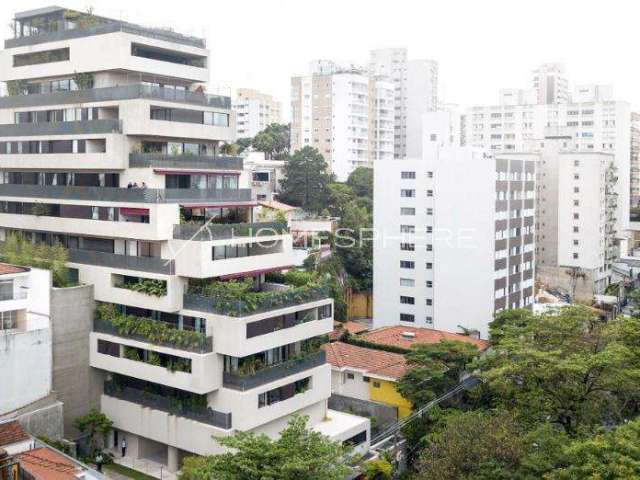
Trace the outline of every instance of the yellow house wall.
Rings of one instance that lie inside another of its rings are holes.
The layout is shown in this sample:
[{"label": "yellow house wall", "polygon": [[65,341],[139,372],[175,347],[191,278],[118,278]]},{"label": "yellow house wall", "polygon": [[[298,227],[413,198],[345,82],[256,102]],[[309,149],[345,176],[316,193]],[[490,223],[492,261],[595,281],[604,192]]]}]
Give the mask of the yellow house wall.
[{"label": "yellow house wall", "polygon": [[[410,402],[400,395],[396,388],[396,383],[390,381],[371,378],[369,384],[369,393],[371,401],[375,401],[392,406],[397,407],[399,419],[407,416],[411,413],[412,405]],[[374,382],[379,383],[379,387],[374,387]]]}]

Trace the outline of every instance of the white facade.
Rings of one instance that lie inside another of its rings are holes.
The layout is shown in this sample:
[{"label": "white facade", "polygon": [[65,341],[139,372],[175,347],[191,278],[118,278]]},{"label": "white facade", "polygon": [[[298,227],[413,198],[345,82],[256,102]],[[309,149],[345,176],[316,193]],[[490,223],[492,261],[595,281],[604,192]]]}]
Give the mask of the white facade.
[{"label": "white facade", "polygon": [[565,99],[563,82],[557,71],[549,85],[557,81],[558,87],[555,102],[543,103],[528,103],[506,102],[500,105],[471,107],[467,112],[465,129],[467,145],[482,148],[492,153],[534,152],[546,136],[557,134],[572,137],[567,143],[567,148],[577,151],[610,153],[614,155],[614,163],[618,170],[618,181],[615,188],[618,195],[616,218],[617,237],[624,243],[629,228],[631,127],[630,122],[630,107],[627,102],[611,100],[610,87],[596,85],[576,87],[574,98]]},{"label": "white facade", "polygon": [[483,339],[488,336],[488,325],[495,311],[528,305],[532,302],[533,268],[534,163],[526,160],[497,159],[485,156],[481,150],[464,147],[441,146],[436,137],[431,146],[423,149],[423,158],[381,162],[375,171],[374,184],[374,327],[402,324],[420,326],[459,333],[462,328],[478,331]]},{"label": "white facade", "polygon": [[253,137],[272,123],[281,123],[281,106],[280,102],[274,100],[272,96],[254,89],[242,88],[244,89],[238,89],[232,103],[232,107],[236,114],[236,138]]},{"label": "white facade", "polygon": [[307,146],[318,149],[328,163],[330,171],[336,175],[338,181],[345,181],[353,170],[358,167],[373,167],[376,162],[393,156],[393,85],[389,82],[378,80],[355,68],[346,68],[329,61],[318,61],[312,64],[311,75],[292,78],[291,103],[292,107],[291,146],[292,152]]},{"label": "white facade", "polygon": [[[49,312],[50,304],[51,272],[37,269],[24,269],[9,267],[13,272],[0,274],[0,375],[2,387],[0,398],[0,416],[28,405],[49,395],[52,388],[52,341]],[[5,270],[6,265],[0,265],[0,270]]]},{"label": "white facade", "polygon": [[[202,83],[209,79],[208,54],[204,40],[98,17],[86,28],[82,13],[52,7],[15,15],[17,37],[9,40],[0,55],[0,81],[6,81],[10,96],[0,98],[0,240],[16,231],[32,242],[61,243],[69,249],[69,263],[80,283],[93,284],[96,301],[114,306],[111,314],[97,318],[90,336],[90,363],[105,378],[101,408],[115,422],[111,440],[127,438],[133,458],[154,456],[176,472],[184,455],[218,453],[222,450],[213,438],[251,430],[276,436],[295,412],[310,415],[310,427],[325,418],[330,391],[330,368],[321,352],[313,351],[313,341],[332,330],[333,302],[323,290],[290,297],[290,287],[266,282],[264,274],[289,268],[294,263],[291,236],[284,225],[270,225],[267,232],[260,231],[264,224],[254,223],[253,210],[257,203],[241,158],[219,156],[219,145],[235,138],[235,117],[229,97],[205,95]],[[259,308],[199,290],[200,282],[221,282],[240,278],[252,279],[253,288],[276,300]],[[146,324],[155,334],[129,334],[113,320],[126,315]],[[154,284],[154,293],[139,287]]]},{"label": "white facade", "polygon": [[394,120],[395,124],[394,143],[394,158],[419,157],[421,152],[422,116],[427,112],[436,111],[438,104],[438,62],[431,60],[422,59],[408,60],[407,48],[386,48],[370,51],[369,70],[370,74],[392,83],[394,91]]}]

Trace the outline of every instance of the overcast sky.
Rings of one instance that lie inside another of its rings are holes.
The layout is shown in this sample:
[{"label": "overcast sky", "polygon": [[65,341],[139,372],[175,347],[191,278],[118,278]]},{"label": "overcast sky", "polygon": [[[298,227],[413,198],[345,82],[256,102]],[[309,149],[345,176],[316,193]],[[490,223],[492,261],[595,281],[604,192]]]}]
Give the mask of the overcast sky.
[{"label": "overcast sky", "polygon": [[206,37],[212,56],[210,90],[228,94],[230,88],[253,87],[271,93],[282,102],[288,117],[290,76],[306,73],[308,62],[315,57],[366,63],[371,48],[403,46],[408,47],[410,58],[430,58],[439,61],[440,98],[447,102],[464,105],[495,103],[500,87],[529,87],[530,71],[542,62],[559,61],[565,64],[570,86],[581,83],[612,83],[616,99],[630,101],[633,107],[640,107],[640,60],[638,56],[640,4],[637,0],[357,0],[185,0],[176,1],[141,0],[1,0],[0,16],[6,37],[10,35],[7,25],[14,12],[55,4],[84,11],[91,4],[96,13],[150,26],[171,26],[177,31]]}]

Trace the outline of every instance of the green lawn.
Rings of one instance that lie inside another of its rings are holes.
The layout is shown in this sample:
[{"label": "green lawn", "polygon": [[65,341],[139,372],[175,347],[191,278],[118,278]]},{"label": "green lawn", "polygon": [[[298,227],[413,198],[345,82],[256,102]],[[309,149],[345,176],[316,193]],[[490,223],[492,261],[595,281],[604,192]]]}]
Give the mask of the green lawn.
[{"label": "green lawn", "polygon": [[135,480],[158,480],[153,477],[138,471],[122,465],[114,463],[106,465],[102,468],[106,471],[110,470],[121,475],[128,477]]}]

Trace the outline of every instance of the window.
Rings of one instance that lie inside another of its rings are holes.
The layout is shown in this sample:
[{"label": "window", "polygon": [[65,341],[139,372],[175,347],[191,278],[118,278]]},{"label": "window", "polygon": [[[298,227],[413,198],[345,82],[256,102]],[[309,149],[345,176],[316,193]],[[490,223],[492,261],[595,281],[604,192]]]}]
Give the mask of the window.
[{"label": "window", "polygon": [[415,197],[415,190],[411,189],[401,189],[401,197],[404,198],[411,198]]},{"label": "window", "polygon": [[368,383],[370,382],[370,377],[367,376],[363,376],[363,382]]},{"label": "window", "polygon": [[431,325],[433,324],[433,317],[431,316],[426,316],[425,319],[425,323]]},{"label": "window", "polygon": [[415,215],[415,208],[403,207],[400,210],[400,215],[407,216],[411,216]]},{"label": "window", "polygon": [[431,270],[433,268],[433,264],[431,262],[427,262],[426,264],[426,268],[427,270]]},{"label": "window", "polygon": [[414,297],[404,296],[400,296],[400,303],[403,304],[414,305],[415,303],[415,299]]},{"label": "window", "polygon": [[433,232],[433,227],[431,226],[427,226],[426,229],[426,233],[430,234],[431,233]]},{"label": "window", "polygon": [[415,316],[412,314],[400,313],[400,321],[405,322],[415,322]]},{"label": "window", "polygon": [[579,228],[578,226],[574,226],[573,229],[573,233],[579,233]]},{"label": "window", "polygon": [[373,389],[374,388],[380,388],[381,384],[379,383],[381,382],[376,381],[372,382]]},{"label": "window", "polygon": [[401,172],[401,178],[404,179],[415,179],[416,177],[416,176],[415,172]]},{"label": "window", "polygon": [[5,311],[0,313],[0,330],[9,330],[17,328],[17,311]]},{"label": "window", "polygon": [[400,246],[400,250],[405,251],[415,251],[415,244],[411,243],[401,243]]},{"label": "window", "polygon": [[574,252],[573,255],[573,259],[578,259],[579,257],[578,253]]},{"label": "window", "polygon": [[415,262],[411,261],[400,260],[400,268],[407,269],[414,269],[415,267]]},{"label": "window", "polygon": [[400,232],[403,233],[415,233],[415,226],[411,225],[401,225],[400,228]]},{"label": "window", "polygon": [[429,189],[428,191],[427,189],[427,197],[433,197],[433,190]]},{"label": "window", "polygon": [[13,58],[13,66],[16,67],[48,63],[66,61],[70,58],[69,48],[63,48],[59,49],[14,55]]},{"label": "window", "polygon": [[427,177],[429,178],[433,178],[433,173],[432,171],[428,171],[427,173]]},{"label": "window", "polygon": [[347,379],[352,380],[355,378],[354,374],[352,373],[347,373]]},{"label": "window", "polygon": [[433,208],[427,208],[426,213],[428,216],[432,216],[433,214]]},{"label": "window", "polygon": [[0,300],[10,300],[14,298],[13,291],[13,284],[14,284],[13,280],[6,280],[4,281],[0,281]]},{"label": "window", "polygon": [[426,281],[426,287],[428,288],[432,288],[433,286],[433,282],[431,281]]},{"label": "window", "polygon": [[432,251],[433,249],[433,248],[432,244],[427,244],[426,247],[426,251]]},{"label": "window", "polygon": [[400,286],[411,287],[415,286],[415,281],[414,279],[404,278],[400,278]]},{"label": "window", "polygon": [[307,377],[293,383],[276,388],[258,395],[258,408],[262,408],[287,399],[291,398],[296,395],[303,393],[311,387],[311,377]]},{"label": "window", "polygon": [[343,445],[354,447],[363,443],[367,440],[367,434],[366,430],[365,430],[351,437],[344,441],[343,440]]},{"label": "window", "polygon": [[573,219],[575,220],[579,219],[579,213],[573,213]]},{"label": "window", "polygon": [[433,300],[429,298],[427,298],[426,301],[426,305],[428,306],[432,306],[433,304]]},{"label": "window", "polygon": [[120,345],[116,343],[98,339],[97,347],[98,353],[109,355],[115,357],[120,357]]}]

